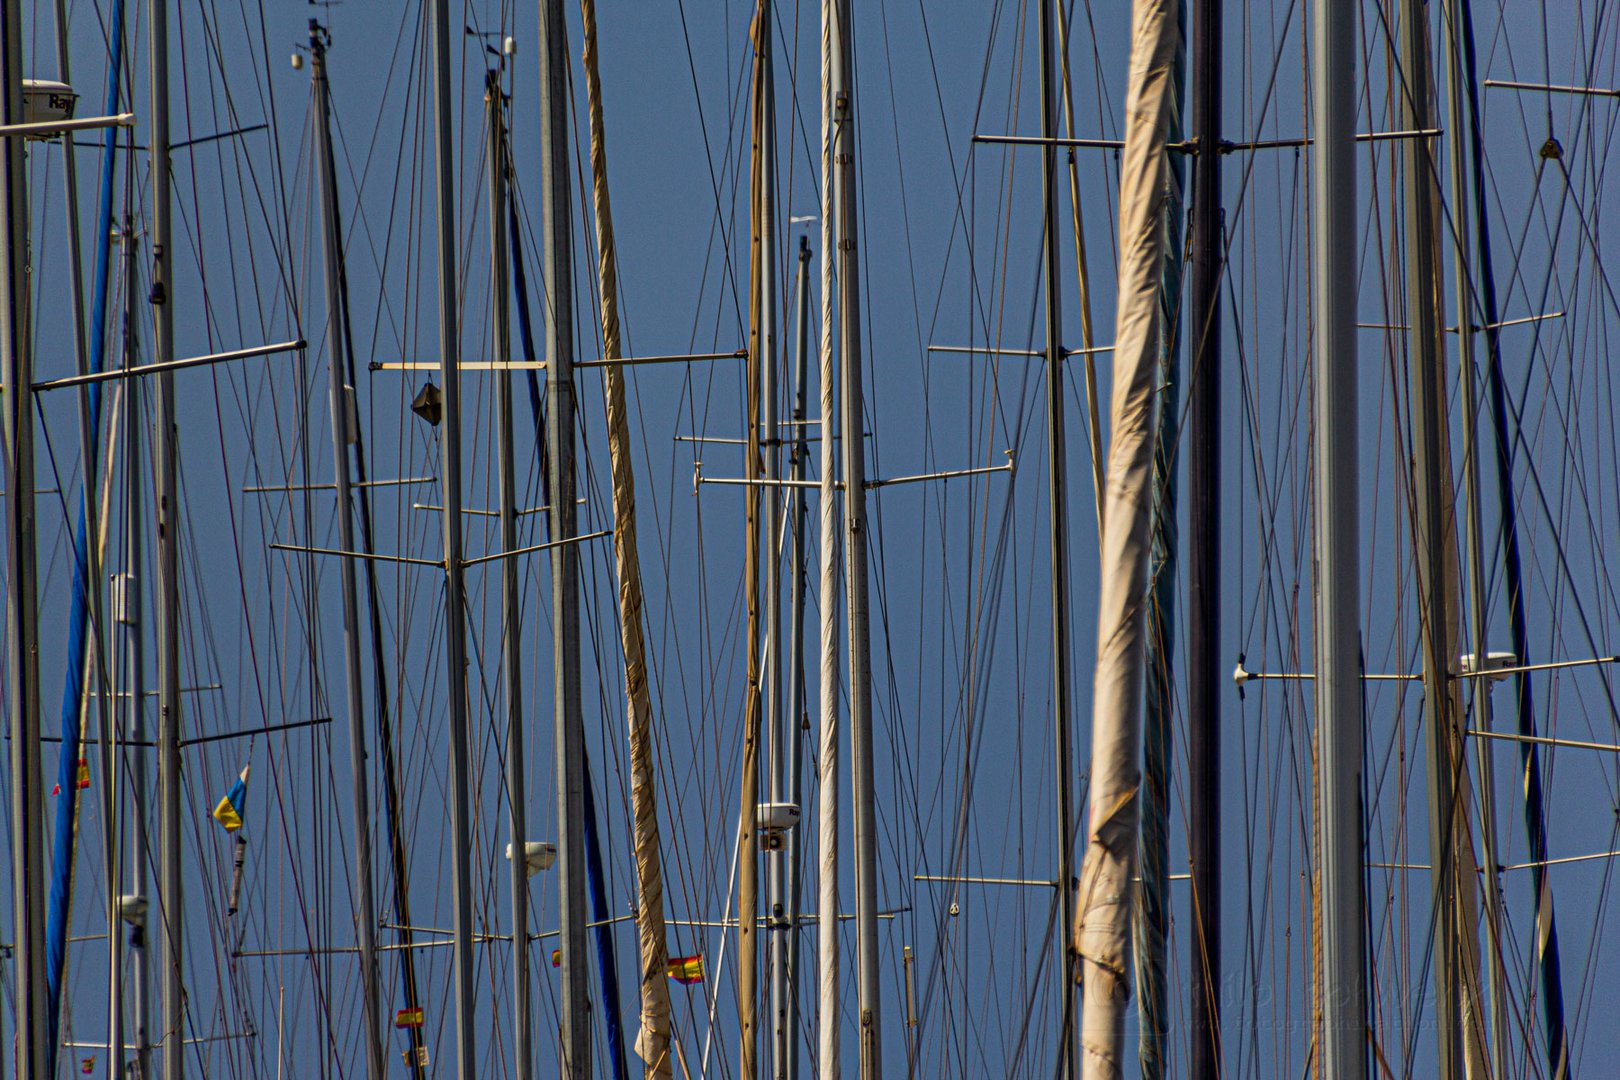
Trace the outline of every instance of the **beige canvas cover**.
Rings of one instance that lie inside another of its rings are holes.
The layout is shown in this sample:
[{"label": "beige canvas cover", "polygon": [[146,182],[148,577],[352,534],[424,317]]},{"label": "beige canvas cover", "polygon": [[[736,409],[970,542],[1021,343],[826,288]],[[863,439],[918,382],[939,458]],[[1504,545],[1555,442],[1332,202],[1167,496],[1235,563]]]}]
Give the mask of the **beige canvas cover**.
[{"label": "beige canvas cover", "polygon": [[1180,30],[1172,0],[1135,0],[1125,134],[1121,173],[1120,246],[1110,441],[1104,499],[1093,720],[1090,805],[1074,932],[1081,963],[1083,1076],[1090,1080],[1113,1080],[1123,1075],[1124,1025],[1129,996],[1130,912],[1139,828],[1148,516],[1154,425],[1154,389],[1162,329],[1159,298],[1165,255],[1161,215],[1168,182],[1167,135],[1173,114],[1173,66],[1180,49]]}]

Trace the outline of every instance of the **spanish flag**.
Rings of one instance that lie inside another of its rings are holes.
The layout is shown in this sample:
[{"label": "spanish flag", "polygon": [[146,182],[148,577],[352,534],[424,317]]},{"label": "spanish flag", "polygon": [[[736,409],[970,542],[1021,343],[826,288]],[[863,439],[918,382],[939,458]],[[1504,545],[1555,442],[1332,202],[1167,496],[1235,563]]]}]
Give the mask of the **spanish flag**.
[{"label": "spanish flag", "polygon": [[424,1023],[424,1010],[420,1007],[397,1010],[393,1025],[397,1029],[414,1029],[421,1028]]},{"label": "spanish flag", "polygon": [[95,1056],[82,1058],[80,1072],[86,1075],[93,1075],[95,1071],[95,1066],[96,1060]]},{"label": "spanish flag", "polygon": [[212,816],[229,832],[234,832],[242,828],[243,822],[242,814],[245,808],[245,801],[250,765],[244,765],[240,775],[213,811]]},{"label": "spanish flag", "polygon": [[698,954],[693,956],[679,957],[671,957],[668,962],[668,974],[670,978],[684,985],[690,985],[704,981],[705,976],[703,956]]},{"label": "spanish flag", "polygon": [[553,949],[551,955],[551,960],[553,968],[560,968],[561,964],[561,949]]}]

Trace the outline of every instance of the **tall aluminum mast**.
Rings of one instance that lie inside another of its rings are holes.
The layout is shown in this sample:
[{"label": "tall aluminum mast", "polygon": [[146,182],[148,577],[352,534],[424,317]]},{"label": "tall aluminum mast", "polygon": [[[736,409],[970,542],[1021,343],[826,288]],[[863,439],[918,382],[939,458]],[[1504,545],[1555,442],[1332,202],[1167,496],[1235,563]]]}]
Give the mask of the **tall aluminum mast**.
[{"label": "tall aluminum mast", "polygon": [[1322,1075],[1328,1080],[1362,1080],[1366,1073],[1367,1013],[1362,804],[1363,695],[1360,639],[1356,301],[1356,168],[1355,145],[1357,0],[1321,0],[1313,10],[1311,32],[1314,159],[1312,165],[1312,286],[1316,489],[1316,797],[1318,817],[1316,853],[1320,911],[1320,965],[1317,973]]},{"label": "tall aluminum mast", "polygon": [[[339,542],[343,551],[355,551],[349,447],[354,443],[353,387],[347,385],[347,335],[342,301],[341,238],[338,225],[335,169],[330,130],[330,92],[325,70],[326,30],[311,18],[309,34],[315,117],[315,160],[322,211],[322,233],[327,313],[329,392]],[[357,915],[355,921],[361,971],[363,1040],[369,1076],[376,1080],[386,1075],[376,953],[377,910],[374,893],[368,777],[355,559],[341,557],[339,566],[344,624],[344,654],[354,840]]]},{"label": "tall aluminum mast", "polygon": [[[1055,52],[1056,3],[1042,0],[1039,9],[1042,143],[1043,261],[1045,335],[1045,386],[1048,456],[1048,508],[1052,652],[1052,692],[1058,852],[1056,880],[1058,884],[1059,924],[1066,928],[1074,924],[1075,881],[1074,854],[1075,817],[1072,790],[1071,651],[1070,638],[1067,475],[1067,457],[1064,413],[1062,324],[1058,261],[1058,231],[1057,146],[1059,117],[1056,96],[1059,67]],[[1059,981],[1058,1076],[1063,1080],[1078,1078],[1076,1047],[1074,952],[1070,933],[1056,935],[1060,961],[1054,970]]]},{"label": "tall aluminum mast", "polygon": [[[516,1080],[528,1080],[532,1075],[531,989],[529,968],[528,883],[526,852],[526,811],[524,721],[521,642],[521,601],[518,563],[514,558],[501,559],[502,669],[507,719],[505,769],[508,800],[509,878],[512,911],[514,1050]],[[491,289],[494,344],[492,359],[505,362],[510,352],[510,297],[506,233],[507,157],[502,70],[495,66],[486,75],[485,96],[491,263]],[[517,550],[517,490],[512,429],[512,373],[496,372],[494,393],[497,427],[497,456],[501,550]]]},{"label": "tall aluminum mast", "polygon": [[[1486,203],[1472,13],[1467,4],[1447,0],[1441,21],[1445,36],[1449,128],[1457,137],[1449,138],[1452,218],[1466,225],[1454,231],[1458,309],[1465,473],[1467,489],[1472,637],[1476,656],[1485,656],[1488,624],[1483,567],[1486,549],[1480,522],[1481,468],[1478,430],[1482,409],[1478,356],[1485,355],[1485,382],[1495,434],[1493,455],[1502,520],[1500,535],[1511,644],[1519,665],[1531,662],[1518,531],[1512,505],[1513,478],[1499,348],[1499,317]],[[1548,881],[1545,804],[1530,671],[1520,671],[1513,680],[1519,745],[1532,894],[1536,896],[1535,933],[1540,972],[1540,1000],[1547,1057],[1546,1074],[1554,1080],[1568,1080],[1570,1059],[1564,1012],[1560,946],[1551,887]],[[1490,870],[1485,879],[1492,928],[1499,926],[1500,878],[1496,849],[1493,771],[1488,747],[1480,743],[1483,855]],[[1472,680],[1475,714],[1470,726],[1491,731],[1490,680]],[[1502,983],[1500,934],[1493,933],[1492,976]],[[1483,334],[1483,347],[1477,352],[1475,333]],[[1470,259],[1470,242],[1477,257]]]},{"label": "tall aluminum mast", "polygon": [[[793,485],[788,491],[786,521],[789,556],[790,613],[787,642],[778,670],[784,672],[785,692],[777,717],[773,753],[773,800],[800,805],[802,740],[799,724],[804,714],[803,626],[805,599],[805,476],[808,449],[805,429],[807,360],[809,347],[810,253],[807,238],[801,237],[798,255],[794,336],[794,378],[791,443],[789,466]],[[800,895],[798,826],[785,834],[781,850],[773,853],[771,958],[774,1080],[795,1080],[798,1074],[798,920]]]},{"label": "tall aluminum mast", "polygon": [[[1410,398],[1413,512],[1412,523],[1420,608],[1432,893],[1437,931],[1435,967],[1437,1075],[1443,1080],[1482,1075],[1486,1067],[1479,990],[1476,890],[1477,872],[1468,820],[1471,803],[1463,743],[1459,687],[1451,672],[1456,661],[1459,593],[1455,557],[1455,517],[1442,334],[1442,281],[1436,226],[1439,194],[1436,166],[1428,139],[1407,139],[1401,149],[1406,276],[1407,362]],[[1431,69],[1426,4],[1405,0],[1399,8],[1399,118],[1405,130],[1425,130],[1431,121]]]},{"label": "tall aluminum mast", "polygon": [[850,0],[833,0],[828,57],[822,62],[831,82],[833,183],[834,201],[823,211],[833,215],[834,247],[826,256],[836,261],[837,342],[840,365],[838,433],[842,443],[843,513],[846,601],[852,811],[855,857],[858,1021],[861,1080],[874,1080],[882,1074],[877,912],[876,820],[874,796],[865,486],[864,414],[857,242],[857,222]]},{"label": "tall aluminum mast", "polygon": [[[568,44],[563,0],[542,0],[539,60],[541,93],[540,128],[543,219],[543,289],[548,311],[546,347],[548,399],[547,430],[550,469],[551,539],[555,542],[577,535],[575,493],[575,406],[571,199],[569,179],[570,100],[568,72]],[[584,820],[585,812],[584,740],[580,682],[579,558],[577,545],[563,543],[551,549],[555,745],[560,841],[558,863],[561,970],[560,1019],[563,1080],[587,1080],[591,1073],[586,925]]]},{"label": "tall aluminum mast", "polygon": [[820,419],[818,516],[819,532],[818,718],[817,789],[817,1034],[818,1080],[839,1080],[841,1075],[840,888],[840,752],[839,599],[837,587],[840,519],[836,470],[835,265],[830,255],[837,234],[833,210],[835,183],[833,161],[837,143],[839,82],[832,76],[840,16],[835,0],[822,0],[821,174],[821,326],[818,373]]},{"label": "tall aluminum mast", "polygon": [[[772,71],[771,67],[772,15],[770,0],[759,0],[752,25],[754,56],[751,93],[749,354],[747,360],[745,534],[745,585],[748,653],[739,826],[738,899],[738,978],[741,1080],[756,1080],[758,1073],[759,1013],[759,858],[762,852],[759,807],[761,735],[772,728],[774,688],[769,672],[780,614],[774,595],[774,513],[777,501],[771,485],[775,417],[770,388],[774,382],[774,222],[771,194]],[[762,549],[768,566],[762,612],[760,572]],[[770,507],[762,530],[761,506]]]},{"label": "tall aluminum mast", "polygon": [[[143,440],[140,412],[142,379],[125,379],[124,396],[125,565],[116,616],[122,626],[125,672],[122,688],[126,708],[123,739],[136,750],[130,754],[129,785],[132,822],[127,853],[131,886],[125,918],[131,923],[131,992],[134,1023],[135,1080],[150,1078],[151,982],[151,929],[154,914],[148,881],[149,843],[146,808],[148,731],[146,722],[145,665],[141,579],[144,542]],[[124,333],[124,365],[133,368],[137,362],[137,238],[134,221],[126,217],[122,236],[125,290]]]},{"label": "tall aluminum mast", "polygon": [[[180,1080],[184,1073],[183,902],[180,735],[181,719],[179,623],[179,510],[174,385],[172,371],[156,374],[157,388],[155,453],[156,479],[158,694],[159,713],[157,739],[160,802],[159,911],[148,916],[161,927],[165,966],[161,985],[164,1080]],[[149,0],[149,34],[151,111],[149,140],[152,183],[152,265],[150,294],[155,328],[153,363],[174,360],[171,230],[172,195],[169,127],[168,0]]]},{"label": "tall aluminum mast", "polygon": [[[23,136],[0,137],[0,210],[8,254],[0,296],[0,383],[6,388],[2,405],[5,429],[8,710],[11,724],[13,904],[18,1062],[21,1072],[45,1076],[45,900],[43,886],[43,802],[41,789],[34,461],[34,403],[28,291],[28,209]],[[0,18],[0,61],[4,66],[0,121],[7,125],[23,122],[21,4],[7,3]]]},{"label": "tall aluminum mast", "polygon": [[1188,643],[1187,690],[1189,837],[1192,903],[1189,1077],[1193,1080],[1217,1080],[1221,1077],[1220,842],[1220,581],[1220,442],[1221,352],[1220,287],[1223,257],[1220,161],[1221,123],[1221,0],[1193,0],[1190,91],[1191,133],[1201,151],[1193,160],[1190,269],[1186,324],[1189,344],[1187,475],[1188,497]]},{"label": "tall aluminum mast", "polygon": [[450,836],[452,847],[452,918],[458,1071],[463,1078],[477,1075],[478,1018],[474,1016],[471,868],[469,729],[466,693],[465,587],[462,551],[461,432],[456,264],[454,137],[451,114],[454,92],[451,74],[448,0],[431,0],[429,11],[435,142],[437,265],[439,336],[442,391],[441,462],[444,509],[443,517],[449,742],[451,783]]}]

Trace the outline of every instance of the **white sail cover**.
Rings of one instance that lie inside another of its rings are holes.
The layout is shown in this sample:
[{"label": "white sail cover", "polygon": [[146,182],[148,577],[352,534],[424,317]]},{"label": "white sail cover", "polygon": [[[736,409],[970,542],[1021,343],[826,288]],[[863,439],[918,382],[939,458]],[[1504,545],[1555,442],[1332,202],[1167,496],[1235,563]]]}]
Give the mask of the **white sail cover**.
[{"label": "white sail cover", "polygon": [[1159,294],[1165,256],[1162,211],[1168,183],[1167,137],[1174,109],[1172,69],[1180,48],[1180,32],[1173,0],[1135,0],[1121,181],[1120,246],[1110,445],[1103,516],[1089,819],[1074,933],[1081,960],[1083,1076],[1090,1080],[1113,1080],[1123,1075],[1124,1025],[1129,994],[1130,912],[1138,839],[1147,565],[1149,550],[1148,517],[1154,424],[1154,388],[1162,331]]},{"label": "white sail cover", "polygon": [[[627,389],[620,365],[604,367],[604,390],[611,465],[615,560],[619,589],[621,642],[624,654],[634,842],[638,884],[636,920],[639,940],[641,1025],[633,1047],[644,1060],[647,1080],[668,1080],[673,1074],[668,963],[651,708],[643,630],[643,592],[637,543],[635,492]],[[617,307],[616,254],[606,170],[605,128],[598,62],[594,0],[582,0],[582,16],[590,134],[590,153],[599,257],[598,261],[604,356],[612,361],[621,358],[621,333]]]}]

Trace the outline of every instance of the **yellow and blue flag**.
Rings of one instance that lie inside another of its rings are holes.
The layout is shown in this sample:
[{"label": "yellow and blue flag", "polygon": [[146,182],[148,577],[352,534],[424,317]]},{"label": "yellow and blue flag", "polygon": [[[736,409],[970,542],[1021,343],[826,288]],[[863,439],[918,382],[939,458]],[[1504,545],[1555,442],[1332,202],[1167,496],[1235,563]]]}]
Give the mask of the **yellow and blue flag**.
[{"label": "yellow and blue flag", "polygon": [[244,765],[240,775],[212,812],[212,816],[229,832],[234,832],[242,828],[249,773],[250,765]]}]

